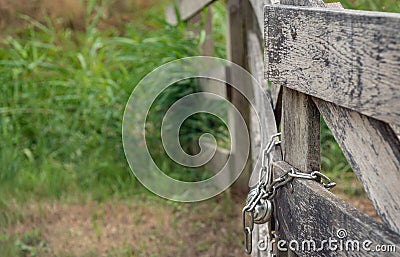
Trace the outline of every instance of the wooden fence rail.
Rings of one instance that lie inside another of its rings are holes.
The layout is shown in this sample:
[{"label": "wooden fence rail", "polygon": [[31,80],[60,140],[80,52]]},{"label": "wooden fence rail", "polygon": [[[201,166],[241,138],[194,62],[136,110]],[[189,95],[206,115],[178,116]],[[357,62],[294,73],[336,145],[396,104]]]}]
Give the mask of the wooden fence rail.
[{"label": "wooden fence rail", "polygon": [[[313,181],[293,180],[293,191],[283,188],[278,191],[274,204],[277,218],[280,222],[279,235],[281,239],[303,241],[313,239],[319,242],[335,236],[336,231],[346,228],[348,239],[361,241],[370,240],[376,244],[395,245],[397,252],[386,252],[384,256],[398,256],[400,241],[400,141],[393,128],[400,127],[400,14],[344,10],[339,3],[326,4],[319,0],[227,0],[227,58],[245,68],[262,84],[267,96],[255,95],[256,111],[264,128],[262,135],[253,125],[255,120],[242,98],[237,93],[227,90],[231,102],[237,106],[250,126],[251,132],[253,165],[259,165],[257,153],[265,146],[270,137],[280,129],[282,133],[282,144],[270,153],[274,175],[282,174],[293,169],[303,172],[320,171],[320,115],[324,119],[377,211],[383,223],[377,222],[354,208]],[[210,7],[214,1],[208,0],[199,1],[183,0],[177,2],[174,10],[172,4],[166,12],[169,22],[176,23],[175,9],[180,11],[182,20],[188,20],[205,8]],[[377,256],[376,252],[364,250],[354,251],[343,249],[339,251],[322,250],[318,252],[293,251],[288,255],[311,256]],[[269,228],[263,224],[256,227],[253,243],[253,257],[269,256],[268,252],[257,249],[257,241],[266,236]],[[275,117],[268,111],[272,106]],[[278,256],[286,256],[281,252]]]}]

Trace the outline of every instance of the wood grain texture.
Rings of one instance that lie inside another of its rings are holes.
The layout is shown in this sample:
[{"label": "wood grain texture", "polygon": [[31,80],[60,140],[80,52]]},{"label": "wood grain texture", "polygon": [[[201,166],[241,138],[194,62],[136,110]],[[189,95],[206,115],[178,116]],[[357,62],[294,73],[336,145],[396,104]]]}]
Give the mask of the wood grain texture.
[{"label": "wood grain texture", "polygon": [[266,6],[266,13],[266,68],[267,78],[274,84],[286,86],[296,90],[362,113],[368,116],[394,124],[400,124],[400,32],[400,14],[339,10],[278,6]]},{"label": "wood grain texture", "polygon": [[214,52],[214,40],[212,35],[213,31],[212,24],[212,6],[210,6],[207,8],[206,19],[204,26],[205,36],[206,38],[204,42],[201,46],[201,54],[207,56],[213,56]]},{"label": "wood grain texture", "polygon": [[[283,160],[284,160],[304,172],[309,172],[320,169],[320,122],[319,113],[310,96],[305,95],[285,87],[283,88],[282,103],[282,138]],[[274,200],[275,206],[285,205],[287,203],[282,203],[282,198],[278,197]],[[297,255],[292,251],[288,251],[288,256],[294,257]],[[289,232],[280,229],[279,234],[285,234]],[[304,210],[305,214],[310,210]],[[289,212],[291,210],[285,210]]]},{"label": "wood grain texture", "polygon": [[338,9],[344,9],[341,3],[339,2],[336,2],[332,3],[327,3],[325,4],[327,8]]},{"label": "wood grain texture", "polygon": [[[180,17],[182,21],[186,21],[188,20],[197,14],[202,11],[202,9],[206,7],[215,1],[216,0],[195,0],[197,1],[189,0],[178,0],[176,4],[179,11]],[[172,25],[176,25],[178,21],[177,17],[176,16],[175,8],[174,4],[172,4],[167,7],[165,11],[166,21]]]},{"label": "wood grain texture", "polygon": [[283,159],[298,169],[304,172],[310,172],[316,170],[320,170],[320,119],[318,110],[310,97],[306,95],[288,88],[283,88],[282,113],[282,137]]},{"label": "wood grain texture", "polygon": [[319,99],[314,99],[324,119],[353,169],[375,207],[382,220],[394,231],[400,234],[400,196],[399,192],[400,178],[400,143],[397,136],[388,124],[374,119],[350,110]]},{"label": "wood grain texture", "polygon": [[[276,107],[282,106],[282,137],[283,159],[291,164],[295,167],[305,172],[310,171],[315,169],[319,169],[320,165],[319,140],[319,114],[317,109],[313,103],[310,97],[286,88],[281,89],[282,85],[276,84],[271,84],[275,97],[274,101]],[[324,6],[323,2],[319,0],[312,1],[294,0],[293,1],[283,0],[281,4],[316,6]],[[278,195],[273,205],[277,206],[276,215],[278,215],[278,221],[281,222],[279,211],[289,213],[289,209],[282,209],[281,206],[285,206],[290,199],[286,199]],[[291,233],[289,228],[283,229],[279,227],[279,234],[285,237],[287,233]],[[279,253],[279,256],[296,256],[296,252],[289,251],[286,253]],[[264,39],[269,36],[269,31],[270,27],[266,25]],[[271,50],[265,45],[265,56],[269,56]],[[303,210],[306,215],[309,215],[308,211]],[[282,100],[278,99],[281,93]],[[270,42],[268,38],[266,42]],[[266,65],[270,64],[266,61]]]},{"label": "wood grain texture", "polygon": [[268,90],[267,86],[267,82],[264,78],[264,70],[263,51],[262,47],[258,38],[260,38],[253,31],[247,30],[246,35],[247,33],[247,60],[249,71],[266,91]]},{"label": "wood grain texture", "polygon": [[[358,170],[360,167],[357,165],[351,165],[357,176],[363,186],[365,191],[367,191],[370,199],[377,196],[375,192],[376,190],[381,197],[387,197],[382,195],[385,194],[393,194],[388,190],[396,190],[392,187],[390,188],[384,187],[384,192],[380,192],[381,187],[377,186],[377,182],[386,176],[386,169],[389,167],[383,167],[380,165],[376,165],[376,163],[380,163],[380,160],[375,160],[375,166],[372,171],[367,167],[368,171]],[[393,230],[399,233],[399,219],[398,215],[400,208],[398,201],[389,203],[388,209],[381,206],[386,202],[379,198],[372,200],[379,215],[384,222]],[[375,127],[374,124],[379,123],[373,119],[367,118],[360,114],[338,107],[341,116],[348,116],[350,120],[349,123],[359,125],[359,123],[355,122],[351,117],[363,117],[363,122],[368,123],[368,128]],[[383,138],[384,141],[389,138],[393,138],[393,133],[389,130],[393,130],[399,139],[400,131],[399,126],[395,125],[388,126],[387,124],[380,122],[381,124],[377,126],[383,128],[382,131],[388,131],[390,135],[387,137]],[[351,158],[354,160],[349,162],[351,163],[355,161],[351,152],[355,152],[357,153],[360,151],[354,151],[354,145],[348,145],[342,139],[340,144],[348,159]],[[320,107],[326,109],[331,109],[332,105],[321,100],[315,99]],[[400,173],[392,170],[387,175],[388,177],[398,181]],[[326,6],[329,8],[343,9],[341,3],[331,3]],[[342,136],[338,130],[332,132],[337,138],[341,138]],[[376,175],[371,178],[368,177],[370,172],[374,172]],[[400,171],[398,160],[394,160],[397,165],[397,171]],[[386,142],[386,147],[392,142]],[[376,183],[370,184],[371,180]],[[330,124],[331,128],[336,126]],[[389,154],[389,158],[394,157]],[[367,175],[367,179],[362,177]],[[378,176],[378,180],[373,179]],[[381,152],[380,154],[384,155],[386,154]],[[398,143],[395,139],[395,144]],[[380,182],[385,183],[385,181],[381,181]],[[370,163],[371,160],[367,159]],[[322,113],[323,117],[324,113]],[[385,132],[385,136],[387,136]],[[382,138],[378,139],[382,140]]]},{"label": "wood grain texture", "polygon": [[280,1],[272,0],[249,0],[250,3],[254,12],[254,16],[255,16],[257,21],[257,25],[261,34],[260,36],[261,38],[263,37],[264,25],[264,6],[278,3]]},{"label": "wood grain texture", "polygon": [[[263,77],[263,61],[261,51],[261,46],[257,38],[257,35],[251,32],[248,32],[247,40],[248,58],[248,62],[249,70],[256,79],[260,83],[262,92],[260,92],[259,85],[253,84],[253,92],[258,92],[254,95],[255,111],[252,120],[252,133],[254,140],[251,141],[255,148],[253,157],[255,168],[254,173],[249,182],[249,186],[253,187],[258,179],[258,172],[261,167],[261,160],[260,158],[261,150],[265,148],[271,136],[277,133],[277,126],[276,126],[274,113],[272,107],[271,98],[266,86],[266,82]],[[270,156],[272,160],[277,161],[282,159],[281,148],[277,148],[272,151]]]},{"label": "wood grain texture", "polygon": [[[263,27],[262,23],[259,23],[256,13],[262,14],[263,6],[256,8],[254,6],[248,6],[246,21],[247,57],[247,69],[256,79],[259,83],[259,85],[253,83],[253,95],[255,104],[254,109],[251,113],[251,132],[252,154],[252,162],[253,172],[248,184],[250,188],[254,187],[258,180],[258,176],[261,165],[261,150],[265,148],[267,142],[271,136],[277,133],[277,128],[271,101],[270,92],[268,91],[267,82],[264,78],[263,45],[262,35]],[[266,243],[270,241],[269,232],[270,228],[265,225],[255,225],[253,233],[253,248],[252,257],[272,257],[268,251],[262,251]],[[280,147],[276,147],[272,152],[270,156],[274,161],[282,160],[282,156]],[[271,2],[269,1],[249,1],[254,3]],[[261,93],[259,86],[261,84]]]},{"label": "wood grain texture", "polygon": [[280,4],[283,5],[300,6],[317,7],[325,7],[325,3],[321,0],[280,0]]},{"label": "wood grain texture", "polygon": [[[215,174],[222,170],[224,166],[227,162],[230,154],[230,150],[224,148],[218,147],[217,147],[214,155],[211,159],[205,166],[208,170]],[[212,144],[204,143],[205,151],[209,151],[206,149],[214,149],[214,147]]]},{"label": "wood grain texture", "polygon": [[[227,20],[227,38],[226,42],[227,56],[228,60],[242,67],[246,67],[246,42],[245,25],[246,5],[247,1],[231,0],[227,0],[226,4]],[[227,85],[227,95],[231,103],[238,109],[246,123],[250,131],[250,115],[248,102],[243,95],[228,84]],[[235,161],[233,165],[237,166],[237,163],[242,163],[247,161],[242,159],[247,157],[247,153],[243,153],[244,148],[242,147],[247,140],[239,133],[235,129],[241,122],[231,118],[229,127],[232,128],[232,134],[236,139],[236,145],[232,145],[232,149]],[[247,164],[244,170],[233,186],[234,190],[238,192],[247,193],[248,191],[248,182],[250,178],[251,166],[251,159]],[[234,72],[230,72],[230,68],[227,66],[227,81],[233,81],[245,90],[251,90],[251,81],[246,81],[245,79]]]},{"label": "wood grain texture", "polygon": [[[329,251],[327,245],[323,251],[295,251],[300,256],[358,256],[362,257],[375,256],[398,256],[400,241],[400,236],[386,228],[386,226],[372,219],[348,204],[331,193],[316,182],[307,180],[296,179],[292,181],[293,189],[293,193],[291,193],[285,188],[279,189],[277,195],[279,203],[278,207],[278,218],[282,229],[286,232],[284,236],[286,240],[297,240],[300,244],[306,240],[314,240],[317,246],[321,246],[322,240],[329,240],[329,238],[340,240],[337,236],[338,229],[345,229],[347,233],[347,237],[342,241],[345,246],[347,241],[356,240],[360,243],[360,251],[349,251],[343,246],[343,250]],[[368,252],[363,249],[362,245],[365,240],[371,240],[374,247],[379,244],[396,245],[397,247],[396,252],[387,252],[383,255],[379,255],[375,252]],[[294,168],[285,162],[278,162],[273,165],[274,172],[279,175]]]},{"label": "wood grain texture", "polygon": [[[250,32],[252,36],[251,40],[255,41],[257,38],[261,43],[259,44],[261,50],[264,43],[263,34],[264,36],[264,23],[263,25],[264,17],[263,10],[265,5],[277,3],[280,1],[272,0],[250,0],[251,6],[251,13],[247,16],[246,25],[246,29],[249,36]],[[266,82],[263,84],[267,89],[269,93],[274,111],[277,126],[279,126],[281,117],[282,97],[282,93],[281,86],[277,86],[271,85],[268,89],[268,82],[263,78],[262,81],[260,77],[260,81]],[[264,68],[261,72],[263,77],[264,77]],[[258,73],[257,76],[261,76]]]}]

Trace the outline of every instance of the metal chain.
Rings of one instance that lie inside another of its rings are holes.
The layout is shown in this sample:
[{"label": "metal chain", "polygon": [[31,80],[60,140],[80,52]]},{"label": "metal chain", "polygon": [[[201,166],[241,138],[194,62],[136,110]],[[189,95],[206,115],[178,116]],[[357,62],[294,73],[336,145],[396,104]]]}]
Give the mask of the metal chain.
[{"label": "metal chain", "polygon": [[[327,176],[318,171],[314,171],[310,173],[306,173],[300,172],[292,168],[291,170],[286,172],[274,180],[271,168],[271,161],[269,155],[276,145],[280,145],[281,141],[277,140],[281,136],[281,132],[272,136],[263,152],[262,161],[262,166],[259,173],[258,183],[253,192],[253,195],[249,195],[249,198],[245,206],[242,211],[242,224],[245,237],[245,252],[250,255],[252,251],[252,232],[254,228],[254,213],[255,207],[259,204],[262,199],[272,201],[274,198],[278,189],[286,185],[296,179],[315,180],[329,190],[337,184],[332,182]],[[250,215],[249,225],[247,225],[246,213]],[[276,231],[271,232],[276,238]]]}]

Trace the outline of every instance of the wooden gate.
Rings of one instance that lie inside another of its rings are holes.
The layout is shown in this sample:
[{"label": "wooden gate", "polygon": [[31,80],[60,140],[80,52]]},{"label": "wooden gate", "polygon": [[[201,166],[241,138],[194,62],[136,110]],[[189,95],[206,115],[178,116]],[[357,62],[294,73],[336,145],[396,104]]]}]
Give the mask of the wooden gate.
[{"label": "wooden gate", "polygon": [[[398,134],[400,126],[400,14],[344,10],[339,3],[325,4],[320,0],[227,0],[226,5],[228,25],[227,45],[228,59],[244,67],[263,84],[263,88],[271,97],[256,99],[256,108],[266,132],[261,136],[257,130],[251,128],[252,152],[257,153],[267,142],[276,129],[280,127],[282,134],[282,144],[271,152],[273,172],[277,176],[293,169],[307,173],[320,169],[320,115],[324,119],[373,204],[383,223],[378,222],[365,215],[331,193],[314,181],[294,179],[291,190],[284,188],[279,189],[274,201],[279,228],[279,238],[286,241],[288,247],[293,240],[298,243],[314,241],[319,246],[327,239],[338,239],[338,231],[346,232],[345,237],[339,237],[345,244],[349,242],[354,246],[337,249],[323,249],[312,251],[294,247],[288,254],[280,251],[279,255],[321,256],[400,256],[400,143]],[[177,4],[182,20],[190,20],[214,1],[210,0],[181,0]],[[258,225],[253,234],[253,256],[269,256],[268,251],[260,250],[259,243],[268,235],[267,226]],[[236,92],[230,92],[229,98],[240,110],[244,116],[249,115],[248,107]],[[273,123],[265,111],[265,105],[272,105],[276,116]],[[172,6],[167,11],[170,23],[177,22]],[[379,252],[376,246],[396,246],[385,253]],[[247,117],[247,122],[251,123],[253,117]],[[209,23],[206,32],[212,30]]]}]

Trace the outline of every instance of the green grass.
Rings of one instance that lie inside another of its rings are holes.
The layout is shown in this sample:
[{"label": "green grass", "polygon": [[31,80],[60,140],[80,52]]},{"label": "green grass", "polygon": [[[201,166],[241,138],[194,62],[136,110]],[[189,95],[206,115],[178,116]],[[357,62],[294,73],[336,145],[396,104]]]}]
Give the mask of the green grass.
[{"label": "green grass", "polygon": [[57,29],[49,22],[44,24],[29,20],[29,26],[16,35],[7,37],[0,47],[0,79],[1,85],[0,104],[0,164],[0,200],[5,201],[11,197],[21,200],[36,200],[49,197],[60,198],[64,196],[84,193],[95,199],[100,199],[122,194],[126,195],[140,192],[140,186],[131,175],[124,156],[121,141],[121,121],[124,107],[132,90],[142,77],[163,63],[187,56],[196,55],[198,47],[198,38],[188,37],[183,26],[172,27],[158,20],[152,20],[153,30],[138,30],[128,24],[122,29],[126,32],[121,36],[112,30],[98,31],[95,26],[100,17],[96,11],[87,26],[86,32],[74,31],[67,28]]}]

